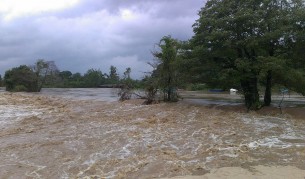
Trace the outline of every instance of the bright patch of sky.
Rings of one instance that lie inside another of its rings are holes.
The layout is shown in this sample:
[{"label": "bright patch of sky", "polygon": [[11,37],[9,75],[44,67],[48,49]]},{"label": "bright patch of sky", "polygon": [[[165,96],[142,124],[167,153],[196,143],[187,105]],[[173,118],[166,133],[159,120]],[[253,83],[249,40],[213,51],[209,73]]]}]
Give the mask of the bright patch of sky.
[{"label": "bright patch of sky", "polygon": [[134,13],[132,11],[128,9],[121,9],[120,11],[122,18],[127,20],[131,19],[135,17]]},{"label": "bright patch of sky", "polygon": [[62,10],[77,4],[80,0],[1,0],[0,3],[0,13],[4,15],[4,19],[8,21],[19,17],[38,14],[40,13],[53,11]]}]

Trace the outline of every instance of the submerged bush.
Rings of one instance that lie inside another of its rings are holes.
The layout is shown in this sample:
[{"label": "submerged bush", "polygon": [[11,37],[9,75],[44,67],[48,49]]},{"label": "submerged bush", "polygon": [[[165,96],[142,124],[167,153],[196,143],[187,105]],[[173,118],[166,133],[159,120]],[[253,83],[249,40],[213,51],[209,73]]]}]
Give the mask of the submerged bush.
[{"label": "submerged bush", "polygon": [[19,85],[15,86],[16,87],[12,90],[15,92],[27,91],[27,88],[23,85]]}]

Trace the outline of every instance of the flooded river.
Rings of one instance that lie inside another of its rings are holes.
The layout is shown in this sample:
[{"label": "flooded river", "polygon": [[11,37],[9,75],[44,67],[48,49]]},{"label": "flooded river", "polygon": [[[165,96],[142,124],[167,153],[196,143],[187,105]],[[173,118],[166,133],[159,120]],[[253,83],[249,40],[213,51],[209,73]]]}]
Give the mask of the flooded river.
[{"label": "flooded river", "polygon": [[58,97],[67,99],[82,100],[101,101],[109,101],[113,102],[114,101],[118,101],[118,95],[119,89],[113,88],[43,88],[41,92],[37,94],[40,95],[51,96]]},{"label": "flooded river", "polygon": [[[304,179],[305,175],[305,117],[295,116],[289,113],[269,112],[262,114],[255,112],[248,113],[202,105],[196,105],[183,102],[167,104],[163,103],[148,106],[142,105],[140,100],[133,100],[125,102],[117,102],[116,92],[109,89],[45,89],[38,94],[0,92],[0,178],[116,178],[159,178],[192,175],[203,175],[220,168],[227,167],[237,167],[254,173],[258,166],[272,167],[289,166],[295,169],[294,178]],[[295,110],[304,110],[302,107]]]}]

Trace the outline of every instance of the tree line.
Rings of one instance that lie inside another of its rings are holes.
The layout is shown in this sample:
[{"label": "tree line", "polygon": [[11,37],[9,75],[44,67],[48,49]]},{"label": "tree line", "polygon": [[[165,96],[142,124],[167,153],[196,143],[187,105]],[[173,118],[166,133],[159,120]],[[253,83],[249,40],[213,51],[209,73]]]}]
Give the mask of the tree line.
[{"label": "tree line", "polygon": [[131,68],[127,68],[122,79],[120,77],[115,66],[110,66],[109,74],[105,73],[98,69],[90,69],[83,75],[80,73],[73,73],[69,71],[59,71],[54,61],[47,61],[40,59],[35,64],[30,66],[22,65],[19,66],[6,71],[4,77],[3,82],[5,86],[7,91],[15,91],[40,92],[42,87],[57,88],[95,88],[101,85],[115,86],[128,80],[135,84],[138,82],[136,80],[132,80],[130,76]]}]

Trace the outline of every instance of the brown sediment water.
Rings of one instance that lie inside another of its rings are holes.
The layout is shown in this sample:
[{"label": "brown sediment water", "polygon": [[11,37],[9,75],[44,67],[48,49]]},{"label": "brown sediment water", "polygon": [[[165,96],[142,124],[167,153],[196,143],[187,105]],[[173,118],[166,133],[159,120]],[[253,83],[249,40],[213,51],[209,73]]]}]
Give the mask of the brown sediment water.
[{"label": "brown sediment water", "polygon": [[[289,166],[263,166],[259,165],[261,166],[255,166],[248,169],[243,168],[239,167],[225,167],[217,169],[213,169],[208,173],[204,175],[198,176],[183,176],[173,177],[170,179],[224,179],[222,178],[229,179],[303,179],[305,175],[305,170],[301,170],[295,167]],[[169,179],[167,178],[161,178],[164,179]]]},{"label": "brown sediment water", "polygon": [[125,102],[109,102],[73,99],[28,94],[24,93],[4,93],[0,94],[0,178],[160,178],[191,175],[207,175],[211,172],[224,167],[235,167],[250,171],[261,166],[273,167],[290,166],[305,170],[305,117],[295,117],[290,114],[264,111],[264,115],[256,112],[245,113],[223,108],[214,108],[203,106],[198,106],[182,103],[163,103],[147,106],[136,100]]}]

